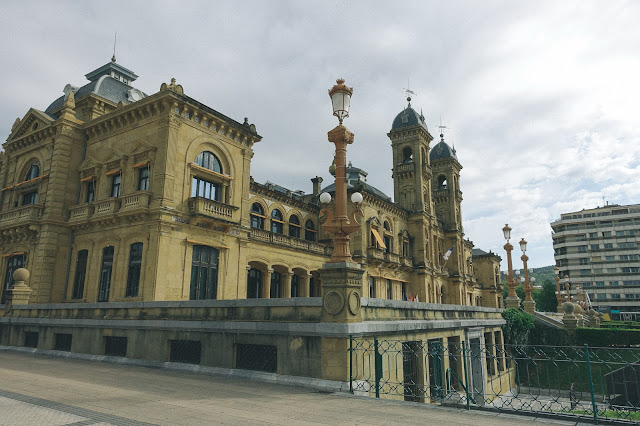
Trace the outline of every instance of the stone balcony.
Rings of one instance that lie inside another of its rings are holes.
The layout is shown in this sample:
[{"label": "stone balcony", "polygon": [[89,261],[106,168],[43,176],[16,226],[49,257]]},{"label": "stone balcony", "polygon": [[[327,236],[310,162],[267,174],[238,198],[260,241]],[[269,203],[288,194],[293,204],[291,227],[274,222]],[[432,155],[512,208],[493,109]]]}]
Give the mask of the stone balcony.
[{"label": "stone balcony", "polygon": [[384,261],[385,255],[384,251],[380,249],[373,247],[368,247],[367,250],[367,256],[370,262],[375,263],[380,263]]},{"label": "stone balcony", "polygon": [[94,217],[106,215],[115,214],[120,208],[122,200],[119,198],[111,198],[106,200],[95,203]]},{"label": "stone balcony", "polygon": [[240,221],[236,214],[239,209],[238,207],[230,205],[217,201],[193,197],[188,200],[189,208],[191,215],[198,215],[233,222]]},{"label": "stone balcony", "polygon": [[325,245],[320,243],[300,239],[282,234],[273,233],[265,230],[252,228],[250,232],[250,238],[254,240],[262,241],[275,244],[280,245],[324,255],[328,255],[331,254],[331,249]]},{"label": "stone balcony", "polygon": [[119,212],[128,211],[142,209],[147,209],[149,204],[150,193],[146,191],[141,191],[133,194],[122,197],[122,204]]},{"label": "stone balcony", "polygon": [[42,215],[44,208],[44,204],[35,204],[33,205],[28,205],[15,208],[5,212],[0,213],[0,226],[12,226],[27,223],[34,221],[39,220]]},{"label": "stone balcony", "polygon": [[70,213],[69,222],[73,222],[86,220],[90,218],[93,214],[94,210],[94,204],[83,204],[81,205],[72,206],[70,209]]}]

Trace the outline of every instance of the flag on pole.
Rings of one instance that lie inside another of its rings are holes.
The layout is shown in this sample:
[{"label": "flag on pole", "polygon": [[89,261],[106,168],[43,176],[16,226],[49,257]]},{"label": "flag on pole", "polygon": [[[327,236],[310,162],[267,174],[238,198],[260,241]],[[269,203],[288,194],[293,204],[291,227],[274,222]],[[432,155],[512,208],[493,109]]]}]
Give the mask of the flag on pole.
[{"label": "flag on pole", "polygon": [[443,257],[445,261],[446,262],[452,253],[452,252],[454,248],[455,247],[451,247],[443,256]]}]

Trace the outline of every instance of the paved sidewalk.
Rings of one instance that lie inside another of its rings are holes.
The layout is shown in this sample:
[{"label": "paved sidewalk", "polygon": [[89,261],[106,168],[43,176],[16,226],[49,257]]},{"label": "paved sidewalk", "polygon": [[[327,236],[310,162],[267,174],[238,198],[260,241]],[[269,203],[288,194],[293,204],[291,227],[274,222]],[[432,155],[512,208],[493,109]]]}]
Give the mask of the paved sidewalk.
[{"label": "paved sidewalk", "polygon": [[529,424],[533,423],[573,425],[576,423],[447,408],[423,404],[386,401],[335,393],[320,393],[304,388],[244,381],[235,378],[203,376],[176,371],[55,358],[29,354],[0,351],[0,425],[132,425],[287,424],[291,425],[320,424],[330,425],[345,424],[422,424],[492,426]]}]

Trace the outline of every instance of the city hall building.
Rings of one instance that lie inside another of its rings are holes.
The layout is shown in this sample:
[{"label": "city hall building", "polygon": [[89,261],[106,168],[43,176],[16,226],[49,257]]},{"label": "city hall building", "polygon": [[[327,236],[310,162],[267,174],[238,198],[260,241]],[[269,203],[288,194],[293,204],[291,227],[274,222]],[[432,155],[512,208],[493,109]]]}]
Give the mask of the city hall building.
[{"label": "city hall building", "polygon": [[[67,84],[62,95],[42,111],[31,108],[22,119],[16,119],[0,160],[3,301],[12,282],[12,270],[23,266],[31,272],[32,303],[146,301],[301,297],[321,295],[317,270],[330,258],[331,236],[322,232],[318,198],[320,191],[332,192],[333,184],[322,189],[322,178],[313,178],[313,194],[289,190],[275,184],[254,182],[250,173],[254,145],[262,140],[254,125],[235,121],[184,94],[182,86],[164,83],[158,92],[149,96],[132,86],[137,75],[113,61],[85,75],[89,82],[80,88]],[[347,169],[349,191],[360,191],[364,196],[361,231],[353,235],[350,247],[356,261],[364,266],[363,296],[400,300],[416,295],[419,301],[462,305],[502,307],[498,257],[474,266],[471,241],[464,239],[461,210],[460,164],[453,149],[442,139],[430,150],[432,139],[424,119],[409,104],[393,121],[390,132],[395,201],[366,182],[367,172],[352,166]],[[445,263],[444,254],[452,247],[452,253]]]},{"label": "city hall building", "polygon": [[[313,192],[293,191],[273,183],[253,181],[251,169],[255,143],[267,143],[248,120],[236,121],[189,96],[173,79],[151,95],[132,86],[138,76],[114,60],[86,75],[88,82],[79,88],[67,83],[63,95],[41,110],[32,108],[14,123],[0,156],[0,276],[2,280],[2,306],[7,300],[15,268],[26,268],[31,273],[29,305],[6,311],[0,325],[0,344],[169,360],[174,358],[174,342],[198,342],[202,364],[239,367],[243,345],[276,345],[278,356],[273,372],[345,380],[345,342],[351,334],[367,335],[402,330],[401,338],[414,342],[438,339],[444,346],[474,338],[479,345],[502,343],[500,257],[477,249],[474,258],[472,242],[463,236],[460,166],[456,153],[442,138],[434,145],[424,117],[408,105],[396,115],[387,134],[392,144],[393,199],[367,183],[367,172],[350,164],[347,168],[348,191],[363,194],[361,228],[351,235],[350,250],[363,275],[356,291],[362,298],[362,305],[348,306],[351,317],[367,326],[340,331],[322,324],[328,320],[322,304],[323,282],[320,271],[332,256],[332,238],[323,231],[319,193],[334,193],[334,184],[313,176],[299,177],[313,181]],[[221,333],[210,354],[203,333]],[[482,378],[501,370],[487,364],[475,368]],[[162,349],[157,354],[148,348],[154,338]],[[311,339],[305,347],[291,342],[293,338]],[[402,322],[403,326],[381,324],[385,320]],[[154,318],[173,322],[161,324],[145,320]],[[291,351],[307,350],[306,359]],[[140,338],[141,329],[156,336]],[[286,331],[275,323],[287,322]],[[304,365],[289,361],[307,359]],[[232,329],[242,337],[229,336]],[[305,323],[317,324],[312,331]]]}]

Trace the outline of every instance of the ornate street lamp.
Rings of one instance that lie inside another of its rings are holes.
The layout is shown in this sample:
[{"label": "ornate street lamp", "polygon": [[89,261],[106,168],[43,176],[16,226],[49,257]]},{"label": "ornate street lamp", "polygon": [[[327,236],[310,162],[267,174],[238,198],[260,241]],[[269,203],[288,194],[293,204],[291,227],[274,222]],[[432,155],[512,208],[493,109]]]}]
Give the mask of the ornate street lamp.
[{"label": "ornate street lamp", "polygon": [[535,301],[531,298],[532,289],[532,285],[530,281],[529,276],[530,270],[528,269],[527,262],[529,259],[526,254],[527,244],[526,240],[522,238],[519,244],[523,254],[522,253],[521,260],[523,261],[524,271],[524,284],[525,298],[523,302],[523,306],[526,312],[534,314],[535,310]]},{"label": "ornate street lamp", "polygon": [[320,195],[320,200],[325,206],[320,213],[327,215],[327,220],[321,225],[328,234],[333,234],[334,248],[330,263],[353,262],[349,248],[350,234],[358,230],[360,226],[356,219],[356,215],[363,216],[360,207],[363,198],[360,193],[352,194],[351,201],[355,205],[350,218],[347,213],[346,151],[347,145],[353,143],[355,135],[342,125],[343,119],[349,116],[350,99],[354,89],[345,86],[343,79],[338,79],[336,84],[328,92],[332,102],[333,113],[339,120],[339,125],[328,132],[328,140],[335,144],[335,214],[329,209],[328,204],[331,200],[330,194],[324,193]]},{"label": "ornate street lamp", "polygon": [[560,313],[562,312],[562,297],[560,285],[560,280],[559,275],[560,269],[556,266],[554,269],[556,285],[556,290],[557,308],[557,312]]},{"label": "ornate street lamp", "polygon": [[506,241],[504,248],[507,252],[508,272],[507,277],[508,295],[505,301],[505,306],[508,308],[519,308],[520,302],[515,290],[516,284],[514,280],[513,267],[512,263],[511,252],[513,248],[509,241],[511,237],[511,228],[506,224],[502,229],[504,237]]},{"label": "ornate street lamp", "polygon": [[570,286],[569,279],[568,275],[565,275],[564,278],[564,283],[566,294],[566,300],[567,302],[571,302]]}]

